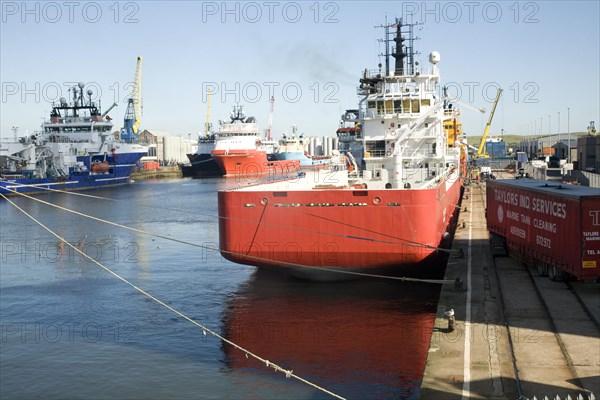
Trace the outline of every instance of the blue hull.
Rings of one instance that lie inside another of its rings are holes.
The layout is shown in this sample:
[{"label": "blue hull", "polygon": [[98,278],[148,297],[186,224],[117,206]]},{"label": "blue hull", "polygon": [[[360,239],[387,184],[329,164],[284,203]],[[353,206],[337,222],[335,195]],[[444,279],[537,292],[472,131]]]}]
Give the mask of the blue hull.
[{"label": "blue hull", "polygon": [[[84,190],[105,187],[127,184],[130,181],[131,175],[135,169],[138,162],[146,153],[127,153],[108,156],[80,156],[76,159],[84,164],[89,170],[84,172],[75,172],[71,167],[67,177],[57,178],[52,177],[40,178],[27,177],[9,178],[0,178],[0,193],[7,195],[15,195],[14,192],[30,194],[37,193],[48,193],[53,190],[66,191]],[[95,161],[105,161],[109,163],[109,168],[108,172],[102,173],[91,173],[91,164]]]},{"label": "blue hull", "polygon": [[315,159],[308,157],[304,154],[300,152],[284,152],[280,153],[275,154],[277,160],[300,160],[300,167],[309,167],[318,165],[322,165],[329,164],[331,160],[330,158]]}]

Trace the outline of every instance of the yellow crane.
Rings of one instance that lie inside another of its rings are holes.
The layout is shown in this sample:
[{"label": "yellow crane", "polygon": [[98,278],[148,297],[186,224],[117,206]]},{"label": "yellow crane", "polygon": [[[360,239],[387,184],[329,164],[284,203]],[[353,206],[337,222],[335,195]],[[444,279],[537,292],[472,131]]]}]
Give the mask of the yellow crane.
[{"label": "yellow crane", "polygon": [[499,88],[492,108],[490,114],[488,121],[484,130],[482,138],[477,152],[474,156],[476,158],[489,158],[489,155],[485,151],[485,146],[486,140],[490,130],[496,107],[500,98],[502,92],[502,88]]},{"label": "yellow crane", "polygon": [[141,104],[142,82],[142,58],[140,55],[137,60],[134,78],[132,85],[130,96],[128,100],[128,104],[124,120],[124,126],[121,132],[121,139],[125,141],[130,142],[137,138],[138,131],[141,119]]}]

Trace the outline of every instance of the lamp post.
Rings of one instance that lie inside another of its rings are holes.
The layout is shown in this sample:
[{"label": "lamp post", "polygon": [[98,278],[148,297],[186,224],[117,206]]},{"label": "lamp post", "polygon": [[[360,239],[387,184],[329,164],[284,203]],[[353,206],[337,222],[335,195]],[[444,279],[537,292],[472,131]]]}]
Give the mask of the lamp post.
[{"label": "lamp post", "polygon": [[557,130],[558,134],[558,141],[559,145],[561,141],[560,130],[560,111],[556,112],[558,113],[558,123],[557,121],[558,126]]},{"label": "lamp post", "polygon": [[570,113],[571,109],[567,106],[567,135],[569,135],[569,138],[567,142],[567,148],[569,153],[567,156],[567,162],[571,163],[571,140]]}]

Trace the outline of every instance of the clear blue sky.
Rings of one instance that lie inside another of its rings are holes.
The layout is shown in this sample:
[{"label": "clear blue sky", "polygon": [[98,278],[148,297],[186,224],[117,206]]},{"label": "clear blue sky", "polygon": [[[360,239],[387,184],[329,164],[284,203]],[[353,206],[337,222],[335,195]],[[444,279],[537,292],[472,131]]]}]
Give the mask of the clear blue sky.
[{"label": "clear blue sky", "polygon": [[[206,110],[205,93],[207,85],[216,84],[219,90],[211,100],[211,120],[226,119],[237,96],[249,115],[255,115],[264,130],[267,126],[270,87],[275,95],[274,133],[277,137],[295,123],[305,135],[334,135],[343,109],[357,107],[356,85],[364,68],[376,69],[382,31],[372,27],[400,15],[425,22],[417,32],[421,40],[416,42],[421,65],[428,65],[427,56],[432,49],[441,52],[441,79],[466,101],[489,109],[496,83],[505,89],[491,132],[531,134],[541,123],[546,134],[550,114],[552,133],[558,129],[558,111],[562,133],[567,131],[567,107],[570,107],[570,129],[584,131],[591,119],[600,125],[600,60],[599,1],[484,2],[284,2],[163,2],[159,1],[109,2],[80,1],[72,8],[62,3],[2,1],[0,64],[2,91],[0,131],[3,137],[12,137],[11,126],[19,126],[22,133],[36,130],[51,109],[48,101],[67,95],[67,82],[93,82],[101,90],[104,109],[117,100],[120,106],[110,111],[117,129],[122,122],[127,94],[126,86],[133,78],[136,56],[143,56],[143,111],[142,128],[164,130],[194,138],[204,125]],[[463,108],[464,130],[470,135],[481,135],[487,116]]]}]

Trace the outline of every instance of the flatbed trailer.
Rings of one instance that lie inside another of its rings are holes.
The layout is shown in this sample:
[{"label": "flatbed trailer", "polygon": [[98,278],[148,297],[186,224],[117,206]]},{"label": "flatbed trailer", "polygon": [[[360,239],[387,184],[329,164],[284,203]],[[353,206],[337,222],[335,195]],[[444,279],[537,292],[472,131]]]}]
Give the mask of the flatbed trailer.
[{"label": "flatbed trailer", "polygon": [[600,189],[581,186],[528,179],[488,180],[486,195],[487,203],[486,214],[488,231],[501,237],[510,254],[519,258],[528,264],[536,266],[541,275],[549,275],[552,280],[560,280],[569,275],[579,280],[600,280]]}]

